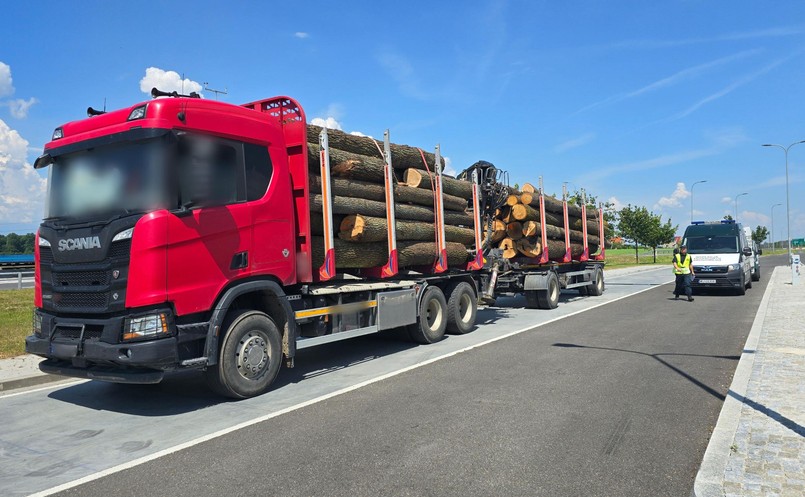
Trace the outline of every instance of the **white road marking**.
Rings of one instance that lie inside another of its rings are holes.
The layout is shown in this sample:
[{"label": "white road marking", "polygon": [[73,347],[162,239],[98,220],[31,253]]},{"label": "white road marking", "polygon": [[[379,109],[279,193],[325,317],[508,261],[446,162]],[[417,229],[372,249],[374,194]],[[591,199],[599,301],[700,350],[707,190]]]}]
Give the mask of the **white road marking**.
[{"label": "white road marking", "polygon": [[46,490],[32,494],[31,497],[47,496],[70,489],[143,464],[257,424],[271,419],[353,391],[378,382],[400,375],[407,372],[510,337],[532,330],[537,329],[560,320],[616,302],[662,286],[672,281],[660,285],[656,285],[575,311],[569,314],[557,317],[540,324],[530,326],[504,334],[470,346],[408,366],[358,383],[286,408],[235,425],[189,441],[130,461]]}]

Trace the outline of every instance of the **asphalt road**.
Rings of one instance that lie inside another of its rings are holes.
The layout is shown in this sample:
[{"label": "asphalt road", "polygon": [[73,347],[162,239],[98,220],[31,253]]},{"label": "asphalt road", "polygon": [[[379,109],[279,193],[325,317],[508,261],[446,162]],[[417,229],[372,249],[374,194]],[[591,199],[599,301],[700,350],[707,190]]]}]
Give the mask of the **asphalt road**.
[{"label": "asphalt road", "polygon": [[[222,403],[204,393],[193,378],[176,378],[158,387],[126,387],[90,382],[0,399],[0,418],[8,420],[0,441],[0,494],[24,494],[83,478],[93,480],[66,491],[63,495],[222,495],[227,493],[305,495],[688,495],[765,286],[765,279],[743,297],[716,295],[698,296],[694,303],[671,300],[669,269],[609,279],[605,297],[580,299],[566,295],[560,308],[551,312],[524,310],[515,298],[503,309],[487,309],[480,314],[482,324],[476,332],[426,347],[416,347],[383,337],[360,339],[306,351],[295,370],[283,372],[275,391],[254,400]],[[764,257],[765,272],[772,262],[783,262]]]}]

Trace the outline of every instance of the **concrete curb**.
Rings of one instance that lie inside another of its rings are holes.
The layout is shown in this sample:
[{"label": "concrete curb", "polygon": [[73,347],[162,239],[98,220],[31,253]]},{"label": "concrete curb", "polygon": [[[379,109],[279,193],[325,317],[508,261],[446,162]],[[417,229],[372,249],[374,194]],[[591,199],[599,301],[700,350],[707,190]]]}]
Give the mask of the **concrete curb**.
[{"label": "concrete curb", "polygon": [[46,374],[42,373],[9,380],[0,381],[0,394],[13,390],[25,388],[63,381],[69,378]]},{"label": "concrete curb", "polygon": [[[743,403],[731,395],[727,395],[698,472],[695,479],[692,497],[724,497],[723,485],[726,466],[731,455],[731,448],[740,419]],[[761,335],[770,300],[771,292],[785,267],[776,267],[771,276],[743,350],[740,360],[735,372],[729,391],[742,397],[746,397],[748,385],[755,361],[755,351]]]}]

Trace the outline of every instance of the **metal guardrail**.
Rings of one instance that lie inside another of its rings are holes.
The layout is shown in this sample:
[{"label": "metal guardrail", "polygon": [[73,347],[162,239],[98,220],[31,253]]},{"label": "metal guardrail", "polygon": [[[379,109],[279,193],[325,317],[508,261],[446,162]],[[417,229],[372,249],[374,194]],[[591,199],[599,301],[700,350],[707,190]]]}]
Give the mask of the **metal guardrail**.
[{"label": "metal guardrail", "polygon": [[34,277],[34,272],[32,271],[23,272],[19,271],[18,272],[4,271],[0,271],[0,281],[8,280],[12,280],[12,282],[15,278],[17,283],[16,288],[18,289],[22,289],[23,282],[23,278]]}]

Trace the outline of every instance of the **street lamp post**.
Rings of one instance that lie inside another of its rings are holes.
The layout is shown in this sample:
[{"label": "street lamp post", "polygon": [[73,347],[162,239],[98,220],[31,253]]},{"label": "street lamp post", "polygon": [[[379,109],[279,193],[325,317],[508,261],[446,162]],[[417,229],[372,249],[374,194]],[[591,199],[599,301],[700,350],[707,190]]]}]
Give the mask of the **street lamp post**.
[{"label": "street lamp post", "polygon": [[738,218],[738,198],[745,195],[748,195],[748,192],[744,192],[737,195],[736,194],[735,201],[735,221],[737,224]]},{"label": "street lamp post", "polygon": [[707,182],[707,180],[701,180],[693,183],[690,190],[691,194],[691,225],[693,222],[694,205],[693,188],[698,184]]},{"label": "street lamp post", "polygon": [[772,247],[773,252],[776,251],[776,243],[774,237],[774,208],[783,204],[779,203],[778,204],[774,204],[771,208],[771,232],[772,230],[771,236],[773,244],[773,249]]},{"label": "street lamp post", "polygon": [[776,144],[763,144],[764,147],[774,147],[782,149],[785,155],[785,164],[786,186],[786,208],[787,226],[788,254],[789,266],[792,260],[791,255],[791,244],[790,221],[790,208],[789,185],[788,162],[788,153],[789,149],[798,144],[805,143],[805,139],[801,141],[795,142],[786,147]]}]

